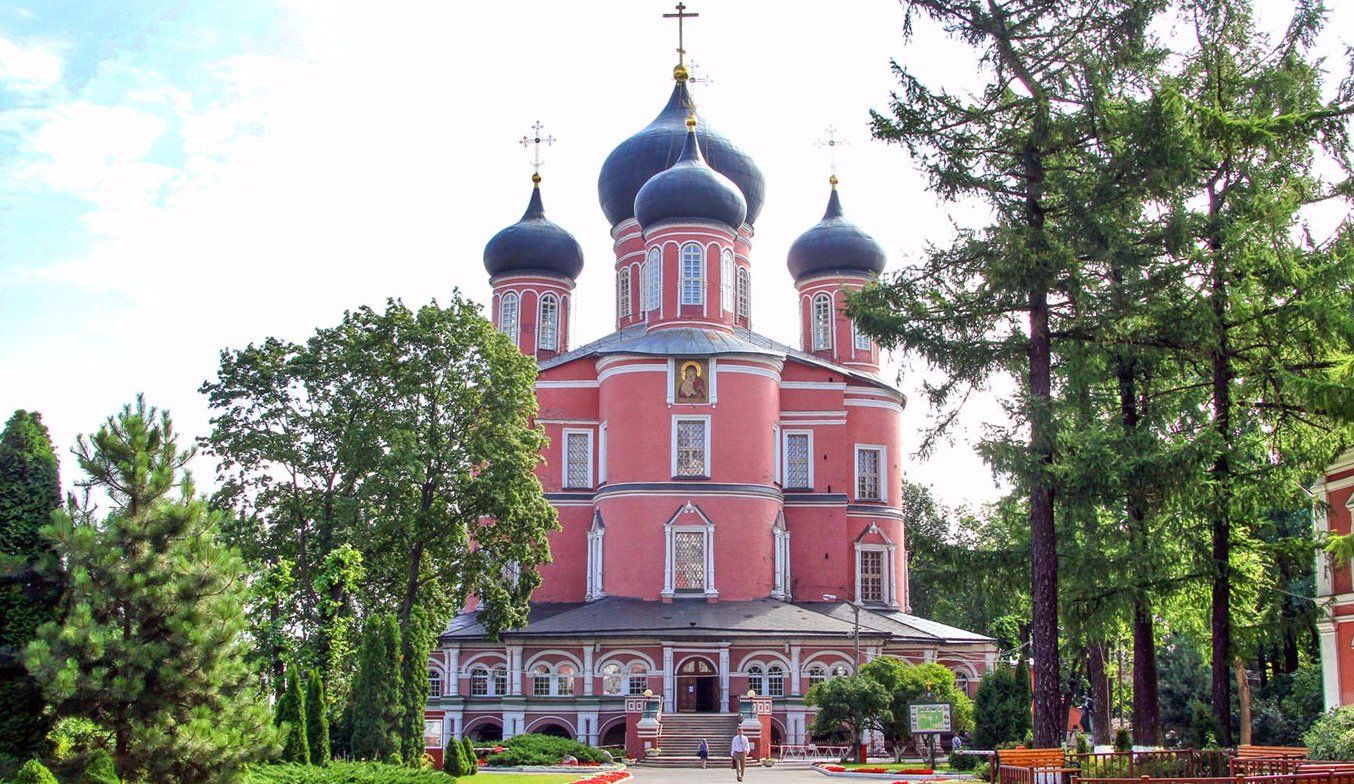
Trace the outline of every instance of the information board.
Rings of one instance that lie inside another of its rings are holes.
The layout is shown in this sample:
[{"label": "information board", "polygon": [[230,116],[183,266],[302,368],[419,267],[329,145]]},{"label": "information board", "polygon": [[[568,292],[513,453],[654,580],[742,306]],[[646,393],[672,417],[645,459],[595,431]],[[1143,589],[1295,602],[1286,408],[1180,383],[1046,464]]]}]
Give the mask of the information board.
[{"label": "information board", "polygon": [[936,733],[948,733],[953,731],[952,726],[951,705],[946,702],[936,704],[914,704],[910,706],[910,729],[913,734]]}]

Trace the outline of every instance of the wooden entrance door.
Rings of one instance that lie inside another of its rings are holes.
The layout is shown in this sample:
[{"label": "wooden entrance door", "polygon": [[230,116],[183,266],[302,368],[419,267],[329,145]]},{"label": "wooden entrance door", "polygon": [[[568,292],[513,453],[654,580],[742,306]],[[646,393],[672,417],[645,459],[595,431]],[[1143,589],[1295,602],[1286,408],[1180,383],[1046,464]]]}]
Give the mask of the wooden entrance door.
[{"label": "wooden entrance door", "polygon": [[712,712],[717,710],[717,694],[718,675],[714,666],[704,658],[692,657],[683,661],[677,670],[676,684],[677,692],[676,707],[678,712]]}]

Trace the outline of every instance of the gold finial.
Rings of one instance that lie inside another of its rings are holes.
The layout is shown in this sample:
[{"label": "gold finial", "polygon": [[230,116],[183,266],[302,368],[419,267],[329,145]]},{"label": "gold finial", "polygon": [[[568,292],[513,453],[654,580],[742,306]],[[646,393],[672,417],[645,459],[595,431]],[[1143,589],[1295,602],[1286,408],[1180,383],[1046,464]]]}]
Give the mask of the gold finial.
[{"label": "gold finial", "polygon": [[830,176],[829,181],[832,190],[835,190],[838,184],[839,180],[837,176],[834,174]]},{"label": "gold finial", "polygon": [[534,172],[531,178],[534,186],[538,188],[542,178],[538,172]]},{"label": "gold finial", "polygon": [[694,113],[689,113],[686,119],[686,125],[689,130],[693,130],[697,125],[697,121]]},{"label": "gold finial", "polygon": [[686,82],[689,78],[689,71],[684,65],[679,63],[678,65],[674,67],[673,72],[674,80],[678,82]]}]

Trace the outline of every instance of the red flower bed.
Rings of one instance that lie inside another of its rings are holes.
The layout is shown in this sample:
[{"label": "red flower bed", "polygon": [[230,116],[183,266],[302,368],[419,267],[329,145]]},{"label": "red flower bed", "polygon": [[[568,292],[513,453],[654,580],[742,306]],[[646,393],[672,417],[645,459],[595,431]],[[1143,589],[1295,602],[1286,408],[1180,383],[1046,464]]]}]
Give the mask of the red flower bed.
[{"label": "red flower bed", "polygon": [[615,771],[611,772],[599,774],[578,781],[574,784],[614,784],[631,778],[631,775],[625,771]]},{"label": "red flower bed", "polygon": [[825,771],[838,773],[847,771],[844,767],[839,765],[826,765],[822,766]]}]

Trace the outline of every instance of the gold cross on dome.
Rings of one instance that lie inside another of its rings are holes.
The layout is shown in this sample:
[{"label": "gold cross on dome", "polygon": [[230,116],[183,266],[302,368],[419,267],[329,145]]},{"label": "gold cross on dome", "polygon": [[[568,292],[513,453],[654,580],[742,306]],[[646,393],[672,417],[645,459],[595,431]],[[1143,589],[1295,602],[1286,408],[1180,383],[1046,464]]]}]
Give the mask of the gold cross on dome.
[{"label": "gold cross on dome", "polygon": [[699,13],[686,13],[686,7],[684,3],[679,1],[675,7],[677,13],[668,13],[662,14],[663,18],[677,18],[678,26],[679,42],[677,50],[679,57],[679,66],[684,65],[684,57],[685,53],[684,44],[684,20],[688,18],[694,18],[699,16]]},{"label": "gold cross on dome", "polygon": [[827,148],[831,170],[831,174],[835,177],[837,170],[837,154],[840,147],[849,143],[842,139],[837,137],[837,131],[834,126],[829,125],[826,129],[824,138],[820,139],[816,143],[819,148]]},{"label": "gold cross on dome", "polygon": [[533,155],[531,162],[534,173],[538,174],[543,162],[541,155],[541,145],[549,146],[554,144],[556,140],[554,136],[543,134],[544,126],[538,119],[530,128],[532,132],[522,137],[518,142],[524,147],[533,147]]}]

